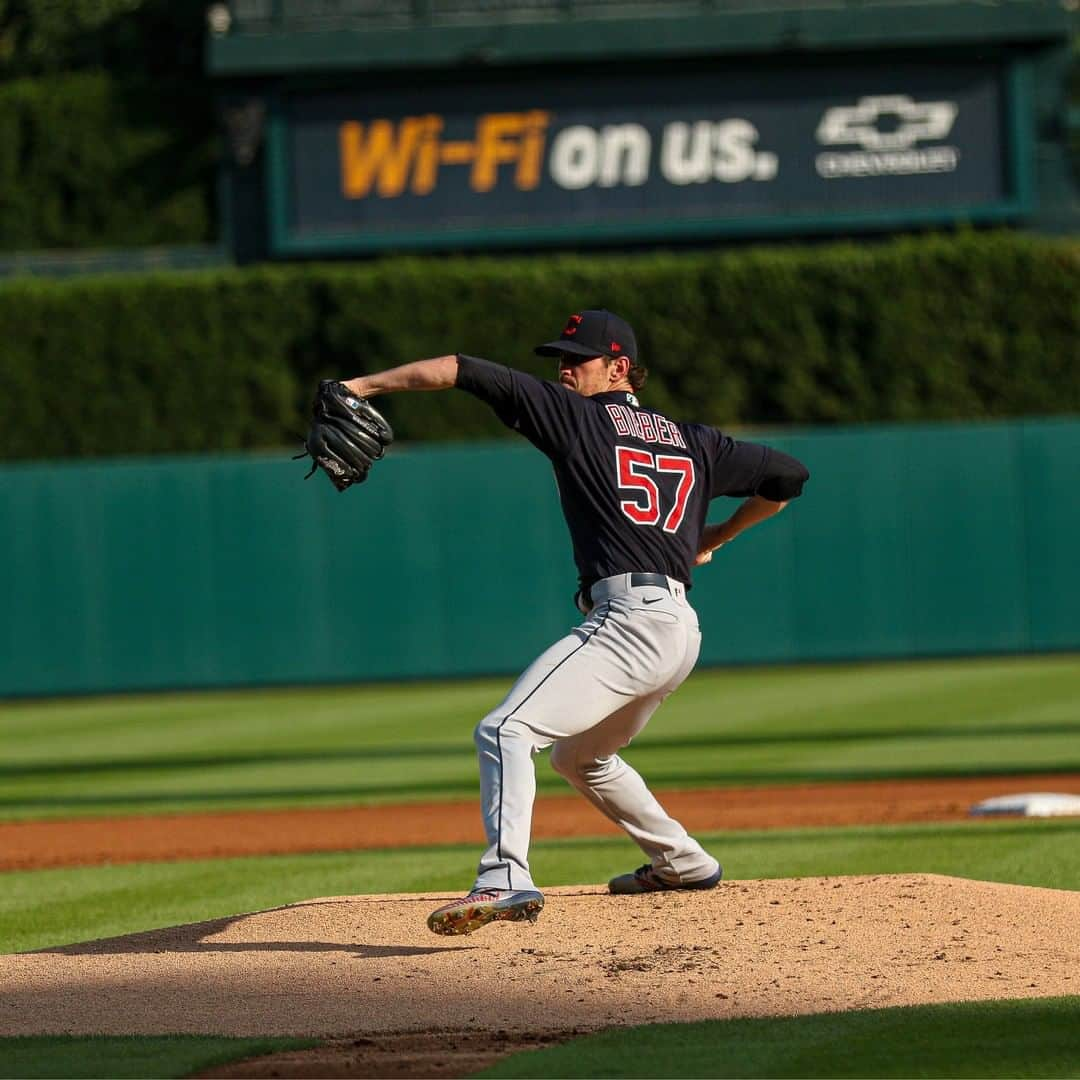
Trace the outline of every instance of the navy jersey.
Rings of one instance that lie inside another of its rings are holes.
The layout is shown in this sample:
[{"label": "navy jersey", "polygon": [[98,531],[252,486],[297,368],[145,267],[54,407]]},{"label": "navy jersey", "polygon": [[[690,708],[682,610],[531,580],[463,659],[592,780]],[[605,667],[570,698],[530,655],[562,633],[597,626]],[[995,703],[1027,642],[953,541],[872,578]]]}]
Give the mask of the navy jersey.
[{"label": "navy jersey", "polygon": [[633,393],[621,389],[584,397],[562,385],[474,357],[460,355],[456,386],[487,402],[506,425],[518,431],[551,460],[582,586],[624,572],[656,572],[689,584],[710,500],[721,495],[744,496],[754,495],[768,475],[770,458],[775,452],[760,444],[738,441],[709,426],[678,422],[641,406]]}]

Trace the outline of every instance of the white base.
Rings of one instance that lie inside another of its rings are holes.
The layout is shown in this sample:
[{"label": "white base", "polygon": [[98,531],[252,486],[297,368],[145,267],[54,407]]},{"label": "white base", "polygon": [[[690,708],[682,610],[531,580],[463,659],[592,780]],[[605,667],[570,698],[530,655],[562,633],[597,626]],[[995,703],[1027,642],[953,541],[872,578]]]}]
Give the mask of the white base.
[{"label": "white base", "polygon": [[985,815],[1006,814],[1036,817],[1065,816],[1080,815],[1080,795],[1047,793],[1026,793],[994,797],[975,804],[969,812],[973,815]]}]

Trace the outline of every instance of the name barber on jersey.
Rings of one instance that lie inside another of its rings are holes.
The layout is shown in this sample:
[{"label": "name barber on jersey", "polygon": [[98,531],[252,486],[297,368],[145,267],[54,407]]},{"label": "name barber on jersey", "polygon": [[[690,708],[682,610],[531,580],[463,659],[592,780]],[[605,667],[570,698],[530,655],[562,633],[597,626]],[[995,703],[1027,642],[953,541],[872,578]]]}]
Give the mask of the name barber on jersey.
[{"label": "name barber on jersey", "polygon": [[664,416],[646,411],[633,411],[642,408],[634,393],[626,392],[626,405],[607,403],[605,407],[615,429],[616,434],[622,437],[632,437],[644,442],[661,444],[687,449],[686,442],[675,424]]}]

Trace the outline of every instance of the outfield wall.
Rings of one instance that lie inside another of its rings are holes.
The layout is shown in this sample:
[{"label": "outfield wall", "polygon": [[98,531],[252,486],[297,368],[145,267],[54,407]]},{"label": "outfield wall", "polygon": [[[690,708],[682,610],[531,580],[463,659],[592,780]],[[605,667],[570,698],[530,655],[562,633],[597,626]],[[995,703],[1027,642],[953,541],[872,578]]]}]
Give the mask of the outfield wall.
[{"label": "outfield wall", "polygon": [[[338,496],[322,475],[302,484],[303,465],[283,454],[0,467],[0,696],[140,689],[371,680],[516,672],[540,649],[575,623],[575,575],[549,465],[525,443],[396,448],[364,487]],[[803,499],[723,550],[697,576],[693,595],[704,629],[702,664],[777,662],[1080,649],[1080,505],[1074,483],[1080,452],[1080,419],[1031,422],[860,428],[756,436],[800,457],[813,473]],[[711,518],[720,520],[736,503],[722,499]]]}]

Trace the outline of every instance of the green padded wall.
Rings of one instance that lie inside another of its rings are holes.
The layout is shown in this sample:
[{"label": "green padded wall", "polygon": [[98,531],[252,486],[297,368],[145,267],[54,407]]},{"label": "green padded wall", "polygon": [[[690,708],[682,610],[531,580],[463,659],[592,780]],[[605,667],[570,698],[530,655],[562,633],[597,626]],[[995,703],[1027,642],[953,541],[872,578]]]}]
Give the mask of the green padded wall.
[{"label": "green padded wall", "polygon": [[[575,622],[573,564],[548,462],[524,443],[398,448],[363,487],[339,496],[321,475],[302,484],[302,466],[285,457],[245,456],[0,467],[0,695],[33,695],[161,688],[372,680],[515,672]],[[804,499],[722,550],[696,577],[693,599],[703,619],[705,664],[851,659],[1080,648],[1080,506],[1071,483],[1080,453],[1080,420],[848,429],[759,437],[804,459],[813,474]],[[735,506],[715,504],[714,521]]]}]

